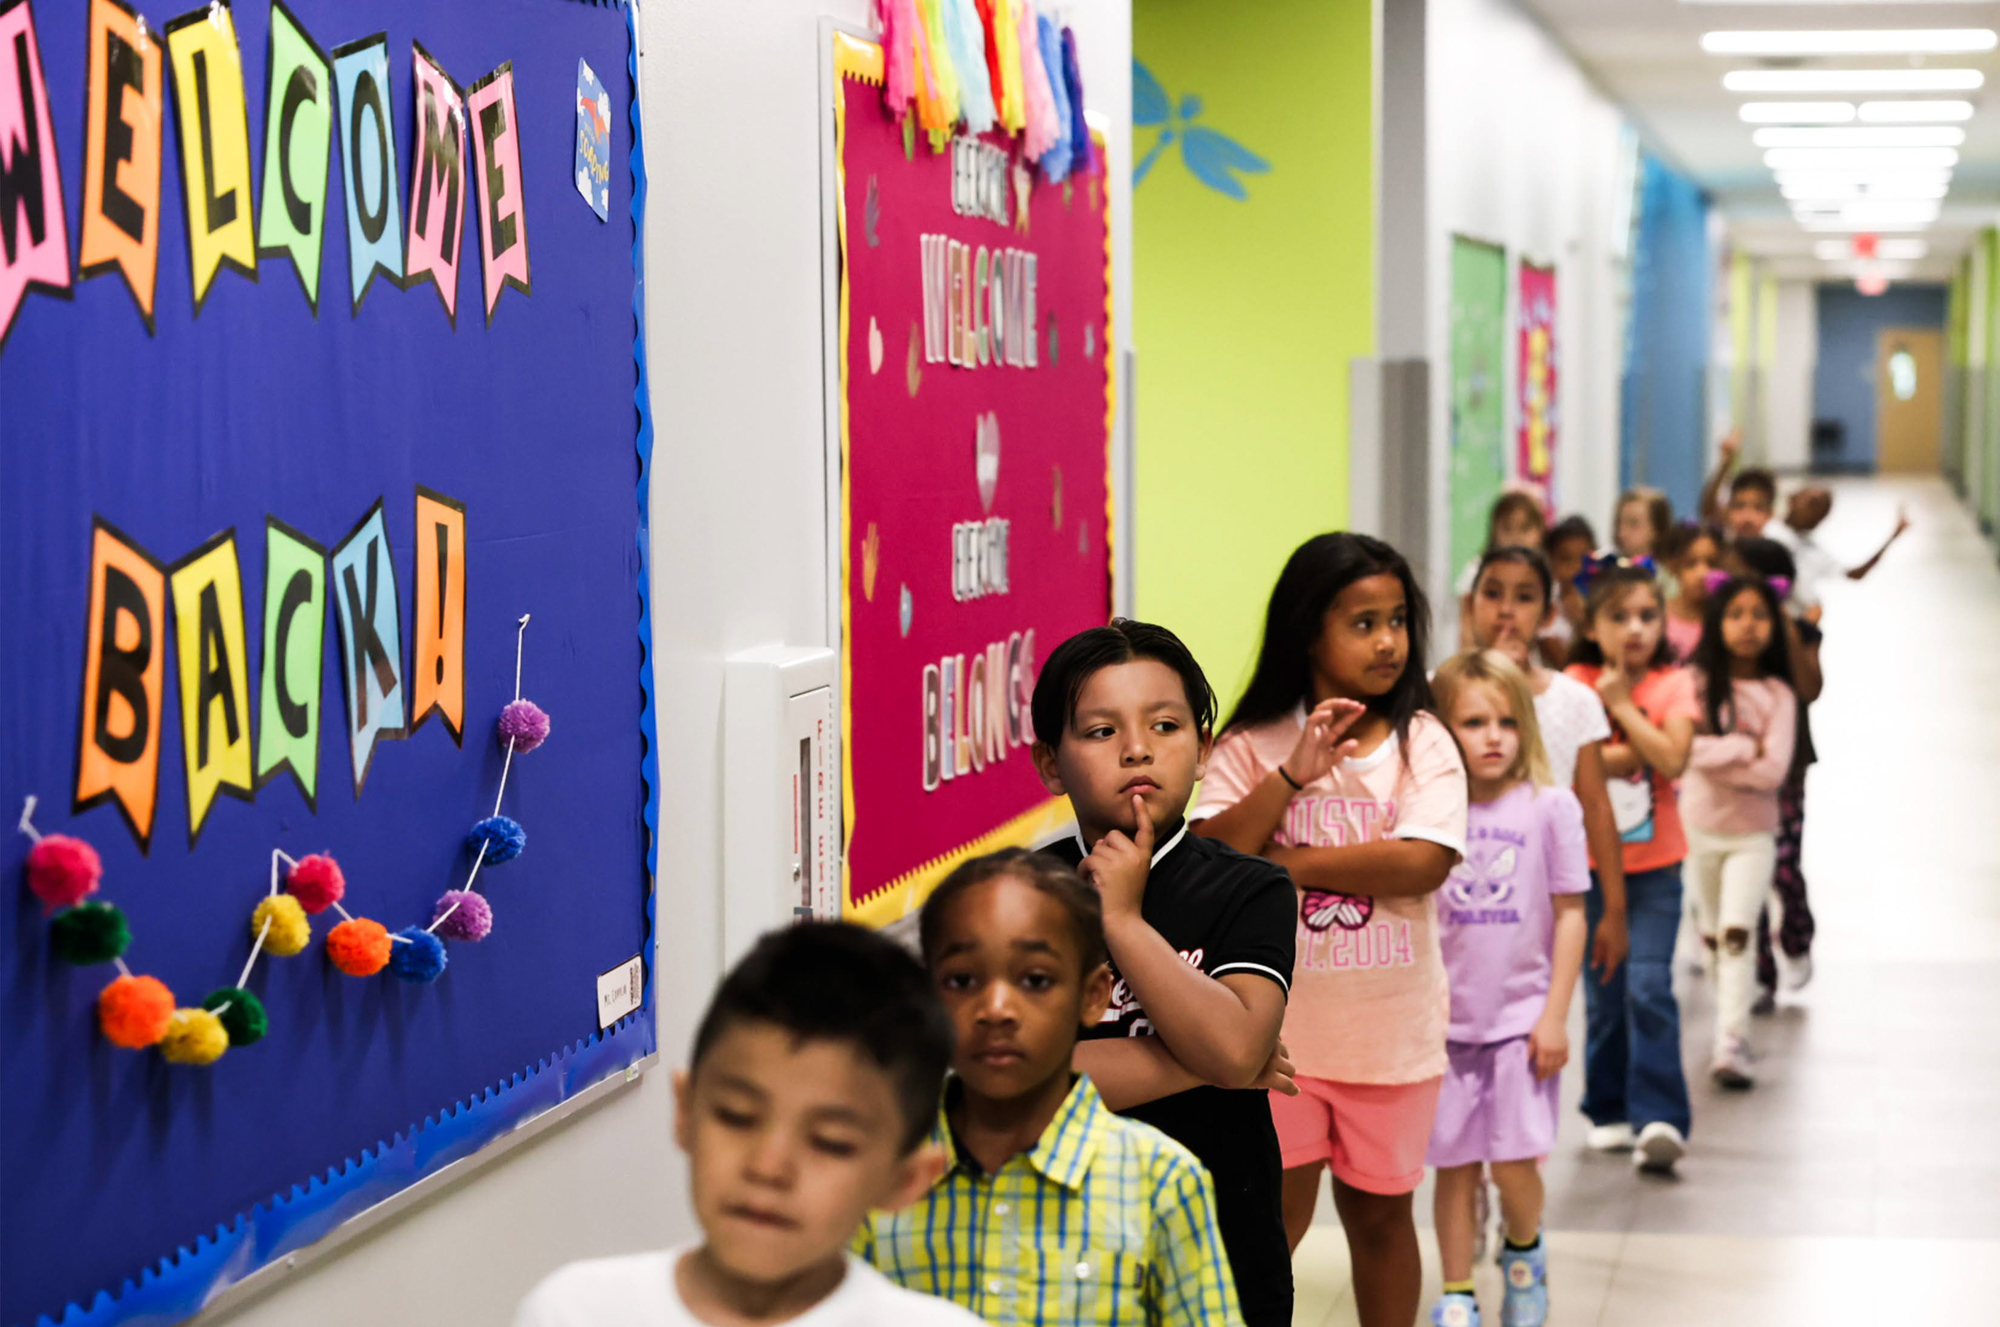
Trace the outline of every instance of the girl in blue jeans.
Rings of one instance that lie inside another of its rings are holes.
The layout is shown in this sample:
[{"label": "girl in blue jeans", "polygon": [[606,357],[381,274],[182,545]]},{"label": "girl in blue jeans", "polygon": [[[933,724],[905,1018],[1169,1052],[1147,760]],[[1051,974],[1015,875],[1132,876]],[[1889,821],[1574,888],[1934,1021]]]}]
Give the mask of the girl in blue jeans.
[{"label": "girl in blue jeans", "polygon": [[[1664,632],[1665,608],[1651,563],[1605,558],[1588,560],[1579,581],[1586,593],[1585,619],[1567,673],[1598,690],[1614,732],[1602,755],[1622,845],[1629,952],[1626,962],[1610,974],[1588,969],[1583,976],[1587,1016],[1584,1112],[1593,1123],[1587,1141],[1598,1151],[1631,1150],[1638,1170],[1670,1171],[1684,1153],[1692,1121],[1681,1059],[1679,1013],[1671,982],[1671,961],[1682,912],[1681,864],[1687,849],[1673,783],[1685,767],[1701,710],[1690,676],[1675,666]],[[1601,892],[1593,888],[1585,907],[1593,936],[1605,909]]]}]

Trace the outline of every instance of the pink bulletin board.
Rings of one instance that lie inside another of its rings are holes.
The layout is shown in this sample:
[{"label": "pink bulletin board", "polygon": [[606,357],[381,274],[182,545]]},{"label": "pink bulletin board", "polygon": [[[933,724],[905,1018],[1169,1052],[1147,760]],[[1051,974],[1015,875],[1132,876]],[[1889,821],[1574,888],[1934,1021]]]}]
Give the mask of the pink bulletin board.
[{"label": "pink bulletin board", "polygon": [[1516,478],[1540,497],[1546,507],[1553,508],[1555,459],[1559,418],[1557,388],[1558,359],[1556,337],[1556,269],[1523,261],[1519,266],[1518,295],[1519,342],[1517,359],[1518,407]]},{"label": "pink bulletin board", "polygon": [[843,700],[844,916],[881,926],[909,914],[952,866],[972,854],[1048,836],[1068,821],[1067,803],[1048,797],[1032,769],[1029,701],[1040,660],[1068,635],[1109,620],[1113,589],[1110,447],[1114,411],[1108,192],[1100,175],[1084,171],[1054,184],[1019,159],[1018,141],[1001,131],[932,141],[884,108],[881,46],[831,31],[839,255],[840,602]]}]

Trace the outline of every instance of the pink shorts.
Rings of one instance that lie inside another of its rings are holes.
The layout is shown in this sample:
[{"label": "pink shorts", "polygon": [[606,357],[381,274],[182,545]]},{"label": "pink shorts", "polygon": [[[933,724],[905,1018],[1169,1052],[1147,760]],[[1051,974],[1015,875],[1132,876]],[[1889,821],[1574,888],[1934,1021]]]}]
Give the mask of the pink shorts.
[{"label": "pink shorts", "polygon": [[1412,1192],[1421,1184],[1442,1077],[1394,1085],[1343,1083],[1299,1074],[1294,1079],[1301,1093],[1295,1097],[1271,1093],[1272,1112],[1285,1169],[1325,1162],[1339,1181],[1366,1192],[1391,1196]]}]

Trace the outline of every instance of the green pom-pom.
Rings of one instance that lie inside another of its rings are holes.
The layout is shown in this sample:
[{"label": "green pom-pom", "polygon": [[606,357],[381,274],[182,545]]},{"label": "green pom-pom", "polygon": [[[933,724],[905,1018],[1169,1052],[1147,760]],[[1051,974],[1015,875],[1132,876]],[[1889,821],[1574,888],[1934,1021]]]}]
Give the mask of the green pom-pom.
[{"label": "green pom-pom", "polygon": [[108,903],[88,902],[66,910],[56,916],[51,925],[52,947],[57,957],[72,964],[89,965],[108,962],[123,955],[132,940],[129,926],[120,909]]},{"label": "green pom-pom", "polygon": [[214,1011],[226,1003],[229,1007],[218,1014],[232,1046],[246,1046],[265,1037],[269,1027],[268,1016],[260,1000],[251,992],[241,987],[222,987],[209,994],[202,1002],[203,1009]]}]

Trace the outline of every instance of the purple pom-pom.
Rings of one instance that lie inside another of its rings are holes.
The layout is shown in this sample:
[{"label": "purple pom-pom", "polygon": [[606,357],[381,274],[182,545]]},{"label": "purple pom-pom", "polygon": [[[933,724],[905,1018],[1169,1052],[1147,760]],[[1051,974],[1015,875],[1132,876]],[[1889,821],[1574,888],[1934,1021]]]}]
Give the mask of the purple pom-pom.
[{"label": "purple pom-pom", "polygon": [[467,890],[449,890],[439,898],[434,909],[433,922],[437,934],[449,940],[475,942],[486,938],[492,927],[492,912],[488,900],[478,893]]},{"label": "purple pom-pom", "polygon": [[521,699],[509,703],[503,709],[498,726],[500,738],[503,744],[511,742],[515,753],[524,754],[534,750],[545,741],[549,734],[551,725],[550,716],[532,701]]},{"label": "purple pom-pom", "polygon": [[389,968],[397,977],[416,983],[428,983],[437,980],[447,965],[447,956],[444,944],[434,935],[414,926],[395,933],[398,941],[392,942]]}]

